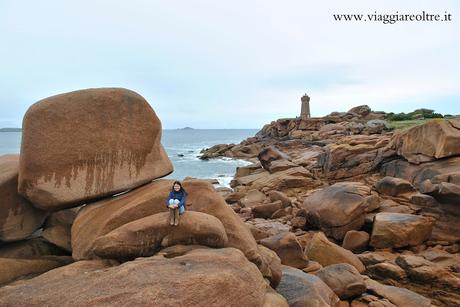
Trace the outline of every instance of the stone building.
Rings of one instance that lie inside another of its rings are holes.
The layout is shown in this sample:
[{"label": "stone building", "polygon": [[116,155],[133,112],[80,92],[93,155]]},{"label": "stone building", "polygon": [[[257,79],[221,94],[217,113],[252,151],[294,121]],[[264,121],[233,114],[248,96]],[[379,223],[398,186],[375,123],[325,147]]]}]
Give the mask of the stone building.
[{"label": "stone building", "polygon": [[301,97],[301,118],[309,118],[311,117],[310,112],[310,108],[309,101],[310,103],[310,98],[306,93],[305,95]]}]

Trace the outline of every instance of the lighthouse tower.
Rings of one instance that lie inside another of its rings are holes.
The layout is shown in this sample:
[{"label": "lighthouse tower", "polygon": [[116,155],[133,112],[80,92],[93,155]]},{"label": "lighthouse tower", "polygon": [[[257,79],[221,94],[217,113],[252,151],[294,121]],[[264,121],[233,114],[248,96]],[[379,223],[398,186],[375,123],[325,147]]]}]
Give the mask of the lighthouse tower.
[{"label": "lighthouse tower", "polygon": [[311,117],[310,112],[310,108],[309,101],[310,103],[310,98],[306,93],[305,95],[301,97],[301,117],[302,119],[306,119]]}]

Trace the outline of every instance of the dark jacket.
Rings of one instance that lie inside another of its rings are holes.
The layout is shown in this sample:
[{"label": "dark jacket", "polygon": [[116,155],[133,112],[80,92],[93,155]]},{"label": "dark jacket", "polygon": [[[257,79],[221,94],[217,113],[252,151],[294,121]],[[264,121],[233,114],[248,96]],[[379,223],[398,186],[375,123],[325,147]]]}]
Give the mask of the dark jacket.
[{"label": "dark jacket", "polygon": [[175,192],[177,191],[171,191],[165,203],[166,203],[167,208],[169,205],[169,200],[172,199],[177,199],[180,201],[179,206],[180,207],[184,207],[185,210],[186,205],[186,201],[187,193],[183,191]]}]

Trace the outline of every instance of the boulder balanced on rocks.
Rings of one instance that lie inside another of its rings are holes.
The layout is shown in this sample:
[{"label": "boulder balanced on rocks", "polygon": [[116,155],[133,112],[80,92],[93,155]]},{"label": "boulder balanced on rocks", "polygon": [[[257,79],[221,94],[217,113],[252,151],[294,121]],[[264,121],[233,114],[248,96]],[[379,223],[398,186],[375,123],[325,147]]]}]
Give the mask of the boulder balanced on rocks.
[{"label": "boulder balanced on rocks", "polygon": [[28,201],[17,192],[18,177],[19,157],[16,155],[4,155],[0,157],[0,241],[12,241],[25,239],[40,227],[43,223],[46,217],[46,213],[36,208]]},{"label": "boulder balanced on rocks", "polygon": [[77,206],[82,203],[137,187],[154,179],[165,176],[173,171],[173,167],[160,142],[161,136],[161,123],[153,110],[142,96],[130,90],[118,88],[101,88],[76,91],[46,98],[31,106],[24,117],[23,126],[19,176],[19,192],[37,207],[47,210],[55,210]]},{"label": "boulder balanced on rocks", "polygon": [[325,188],[313,194],[305,199],[302,207],[307,213],[307,219],[310,224],[316,226],[328,235],[338,240],[342,240],[348,230],[359,230],[364,223],[364,215],[368,200],[372,197],[370,188],[361,183],[353,182],[341,182]]}]

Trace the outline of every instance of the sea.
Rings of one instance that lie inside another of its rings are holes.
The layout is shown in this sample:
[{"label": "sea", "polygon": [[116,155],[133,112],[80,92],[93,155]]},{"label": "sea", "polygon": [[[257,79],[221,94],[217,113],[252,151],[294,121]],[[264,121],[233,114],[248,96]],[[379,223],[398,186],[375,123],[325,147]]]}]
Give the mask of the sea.
[{"label": "sea", "polygon": [[[166,177],[172,179],[182,180],[186,177],[190,177],[206,179],[217,179],[218,185],[228,187],[235,173],[236,167],[251,164],[246,161],[227,158],[221,158],[206,160],[199,159],[200,151],[217,144],[223,144],[238,143],[247,138],[253,136],[257,133],[258,129],[176,129],[172,130],[165,129],[162,134],[162,143],[168,155],[174,166],[174,172]],[[7,154],[16,154],[20,152],[21,136],[22,132],[0,132],[0,155]]]}]

